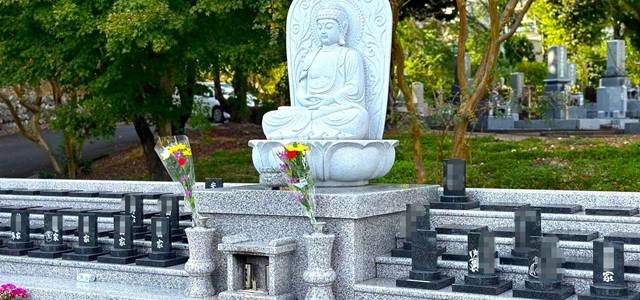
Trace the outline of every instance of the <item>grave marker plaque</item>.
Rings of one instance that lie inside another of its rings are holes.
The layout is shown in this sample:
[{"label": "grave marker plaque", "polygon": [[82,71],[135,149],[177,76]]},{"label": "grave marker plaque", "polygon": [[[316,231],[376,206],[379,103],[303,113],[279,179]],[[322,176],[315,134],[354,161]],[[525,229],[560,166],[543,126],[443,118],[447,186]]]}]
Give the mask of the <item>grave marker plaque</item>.
[{"label": "grave marker plaque", "polygon": [[640,293],[630,290],[627,286],[624,280],[624,243],[615,241],[593,241],[593,283],[587,293],[578,296],[578,300],[593,300],[616,299],[635,300],[640,299]]},{"label": "grave marker plaque", "polygon": [[171,222],[169,217],[153,217],[151,221],[152,241],[152,249],[147,258],[136,259],[136,264],[140,265],[162,267],[166,267],[181,264],[187,261],[188,257],[184,256],[177,256],[175,252],[172,249],[172,237]]},{"label": "grave marker plaque", "polygon": [[137,250],[133,245],[133,220],[129,214],[114,215],[114,229],[113,248],[108,255],[98,257],[98,262],[121,264],[127,264],[135,262],[136,259],[145,256],[145,254],[139,254]]},{"label": "grave marker plaque", "polygon": [[468,257],[468,274],[465,275],[464,283],[460,284],[454,284],[452,288],[454,292],[464,292],[491,295],[498,295],[512,288],[512,282],[500,280],[495,271],[495,237],[492,231],[481,231],[479,232],[472,232],[468,233],[468,241],[467,245]]},{"label": "grave marker plaque", "polygon": [[436,245],[436,232],[433,230],[427,230],[417,229],[415,237],[412,246],[412,269],[408,278],[405,278],[396,280],[396,286],[400,287],[417,288],[437,290],[453,284],[456,278],[444,275],[438,270],[437,259],[439,254]]},{"label": "grave marker plaque", "polygon": [[77,233],[78,239],[78,246],[73,248],[73,252],[63,254],[62,258],[66,260],[89,261],[95,260],[100,256],[109,253],[103,249],[98,242],[98,234],[97,215],[94,213],[80,213],[78,216],[78,229]]},{"label": "grave marker plaque", "polygon": [[19,256],[26,255],[30,251],[37,249],[30,239],[30,233],[29,212],[22,210],[15,210],[11,212],[11,236],[7,244],[7,248],[0,249],[0,254],[4,255]]},{"label": "grave marker plaque", "polygon": [[39,250],[31,251],[27,254],[31,257],[50,258],[60,258],[63,253],[74,251],[64,244],[63,237],[64,228],[63,227],[63,215],[60,213],[45,213],[44,216],[45,219],[44,224],[44,240]]},{"label": "grave marker plaque", "polygon": [[563,275],[558,270],[564,260],[557,245],[559,239],[554,236],[545,236],[534,239],[535,251],[531,252],[529,257],[528,274],[528,278],[526,279],[524,288],[516,289],[513,290],[513,297],[519,297],[541,299],[565,299],[574,294],[574,286],[562,283]]}]

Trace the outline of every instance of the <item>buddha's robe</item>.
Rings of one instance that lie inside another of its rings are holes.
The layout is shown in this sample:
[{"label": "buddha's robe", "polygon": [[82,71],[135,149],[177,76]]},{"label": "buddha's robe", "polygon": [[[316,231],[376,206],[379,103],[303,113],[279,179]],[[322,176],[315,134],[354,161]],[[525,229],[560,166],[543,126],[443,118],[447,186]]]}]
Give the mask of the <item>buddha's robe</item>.
[{"label": "buddha's robe", "polygon": [[313,139],[367,139],[368,135],[369,117],[365,108],[366,86],[365,72],[362,59],[358,52],[350,48],[335,45],[321,48],[307,56],[298,75],[298,84],[296,92],[296,98],[292,107],[281,107],[264,115],[262,125],[267,139],[298,139],[302,140]]}]

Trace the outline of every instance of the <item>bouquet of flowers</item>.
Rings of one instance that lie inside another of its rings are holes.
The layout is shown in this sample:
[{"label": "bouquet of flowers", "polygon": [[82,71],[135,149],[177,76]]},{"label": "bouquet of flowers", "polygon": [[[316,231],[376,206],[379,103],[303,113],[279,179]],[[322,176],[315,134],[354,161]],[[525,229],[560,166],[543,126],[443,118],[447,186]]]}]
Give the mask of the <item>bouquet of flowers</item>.
[{"label": "bouquet of flowers", "polygon": [[581,89],[579,85],[574,85],[572,86],[571,87],[571,94],[577,94],[581,92]]},{"label": "bouquet of flowers", "polygon": [[16,287],[15,285],[10,283],[7,283],[0,286],[0,300],[26,300],[30,297],[25,289]]},{"label": "bouquet of flowers", "polygon": [[173,181],[180,183],[184,194],[185,200],[192,212],[192,220],[195,227],[198,223],[200,216],[196,207],[196,201],[192,191],[195,184],[194,165],[192,151],[187,136],[182,135],[180,136],[171,136],[158,138],[155,148],[155,150]]},{"label": "bouquet of flowers", "polygon": [[307,152],[311,151],[308,146],[297,143],[292,143],[294,144],[285,146],[283,151],[278,154],[278,158],[282,161],[281,167],[281,171],[286,174],[289,189],[295,192],[296,199],[303,207],[312,224],[315,225],[316,221],[314,213],[315,207],[315,180],[311,172],[307,156]]}]

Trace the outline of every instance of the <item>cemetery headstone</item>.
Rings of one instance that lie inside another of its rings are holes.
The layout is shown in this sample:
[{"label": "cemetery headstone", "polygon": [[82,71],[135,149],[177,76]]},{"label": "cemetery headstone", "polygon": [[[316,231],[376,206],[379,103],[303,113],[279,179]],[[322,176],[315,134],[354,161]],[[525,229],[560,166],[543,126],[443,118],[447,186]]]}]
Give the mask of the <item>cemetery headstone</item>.
[{"label": "cemetery headstone", "polygon": [[135,262],[136,259],[144,257],[146,254],[139,254],[137,249],[133,245],[133,220],[129,214],[123,214],[114,216],[114,229],[113,248],[108,255],[98,257],[98,262],[121,264],[129,264]]},{"label": "cemetery headstone", "polygon": [[421,116],[423,116],[426,114],[426,110],[424,94],[424,86],[425,85],[420,82],[416,82],[412,83],[412,91],[413,99],[417,113]]},{"label": "cemetery headstone", "polygon": [[50,258],[60,258],[64,252],[65,253],[72,251],[74,251],[64,244],[63,237],[64,232],[63,223],[63,215],[60,213],[44,213],[44,240],[39,250],[31,251],[27,254],[31,257]]},{"label": "cemetery headstone", "polygon": [[578,300],[591,300],[620,299],[635,300],[640,299],[640,293],[630,290],[627,286],[624,280],[625,267],[624,266],[624,243],[620,242],[604,241],[593,241],[593,283],[587,293],[578,295]]},{"label": "cemetery headstone", "polygon": [[30,230],[29,213],[24,210],[15,210],[11,212],[11,235],[6,248],[0,248],[0,254],[4,255],[19,256],[25,255],[30,251],[38,249],[30,239]]},{"label": "cemetery headstone", "polygon": [[625,66],[626,53],[624,40],[610,40],[608,43],[608,50],[607,69],[605,75],[600,81],[600,86],[597,92],[597,109],[599,117],[610,118],[625,118],[626,116],[628,99],[627,90],[629,83]]},{"label": "cemetery headstone", "polygon": [[566,71],[567,77],[569,80],[569,84],[572,86],[577,84],[577,74],[576,63],[570,62],[566,65],[567,70]]},{"label": "cemetery headstone", "polygon": [[547,57],[548,79],[544,80],[544,93],[549,102],[549,108],[545,114],[545,118],[552,119],[564,119],[564,104],[563,97],[565,93],[565,88],[570,82],[567,72],[567,50],[562,46],[553,46],[549,48]]},{"label": "cemetery headstone", "polygon": [[437,262],[439,254],[436,245],[436,232],[433,230],[425,230],[417,229],[415,237],[412,246],[412,269],[408,278],[396,279],[396,286],[401,287],[416,288],[438,290],[450,285],[454,283],[455,279],[454,277],[447,276],[438,270]]},{"label": "cemetery headstone", "polygon": [[479,232],[468,232],[468,239],[467,247],[468,257],[468,274],[465,275],[463,284],[454,284],[452,288],[454,292],[463,292],[490,295],[499,295],[512,288],[512,282],[501,280],[497,275],[495,269],[495,237],[492,231],[481,231]]},{"label": "cemetery headstone", "polygon": [[430,207],[434,209],[462,209],[466,210],[480,207],[479,201],[470,201],[466,194],[466,163],[464,160],[454,159],[450,159],[443,162],[444,186],[444,190],[439,202],[431,202]]},{"label": "cemetery headstone", "polygon": [[98,234],[97,215],[94,213],[80,213],[78,216],[78,246],[74,247],[72,252],[63,254],[62,258],[66,260],[89,261],[96,260],[99,256],[107,254],[108,252],[103,250],[102,246],[98,242]]},{"label": "cemetery headstone", "polygon": [[528,275],[523,288],[513,289],[513,296],[518,297],[540,299],[556,299],[560,300],[565,299],[574,294],[574,286],[562,283],[563,275],[558,271],[564,260],[557,245],[559,239],[554,236],[545,236],[534,239],[536,246],[534,251],[530,253],[528,267]]},{"label": "cemetery headstone", "polygon": [[122,199],[123,205],[126,213],[130,215],[132,220],[132,233],[133,239],[139,239],[143,238],[148,232],[148,227],[144,223],[144,199],[143,194],[137,193],[132,193],[125,195]]},{"label": "cemetery headstone", "polygon": [[185,256],[178,256],[175,251],[172,250],[172,234],[171,221],[169,217],[152,217],[151,221],[152,241],[152,249],[148,256],[148,257],[137,259],[136,264],[145,266],[166,267],[172,266],[185,263],[189,258]]}]

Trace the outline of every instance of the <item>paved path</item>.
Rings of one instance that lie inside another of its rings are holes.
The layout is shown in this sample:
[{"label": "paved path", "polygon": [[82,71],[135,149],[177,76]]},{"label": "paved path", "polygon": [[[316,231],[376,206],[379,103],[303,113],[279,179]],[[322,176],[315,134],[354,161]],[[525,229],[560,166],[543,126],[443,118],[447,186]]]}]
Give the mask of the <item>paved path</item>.
[{"label": "paved path", "polygon": [[[41,171],[51,171],[53,170],[45,152],[36,145],[18,134],[0,137],[0,177],[9,178],[23,178],[31,176],[36,172]],[[116,151],[122,150],[139,144],[139,140],[137,135],[133,126],[119,126],[116,130],[114,137],[110,140],[91,140],[86,142],[83,153],[83,159],[94,159]],[[59,132],[45,132],[45,138],[55,151],[62,151],[62,134]]]}]

